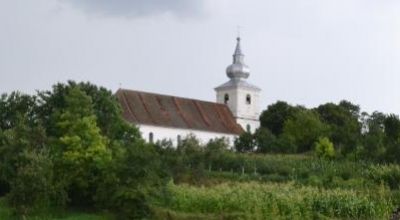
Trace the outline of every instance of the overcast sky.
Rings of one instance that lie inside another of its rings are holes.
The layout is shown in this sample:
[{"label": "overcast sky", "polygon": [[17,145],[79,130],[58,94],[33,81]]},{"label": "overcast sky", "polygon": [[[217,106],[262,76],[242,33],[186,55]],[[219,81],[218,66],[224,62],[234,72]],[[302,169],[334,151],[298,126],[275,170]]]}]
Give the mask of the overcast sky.
[{"label": "overcast sky", "polygon": [[242,26],[242,48],[246,56],[245,60],[251,69],[250,82],[263,89],[261,109],[278,100],[314,107],[324,102],[337,102],[343,99],[359,104],[363,110],[370,112],[376,110],[400,114],[400,0],[189,0],[9,0],[0,0],[0,93],[18,90],[32,94],[36,90],[50,89],[51,85],[59,81],[64,82],[69,79],[88,81],[104,86],[114,91],[120,87],[213,101],[215,97],[214,88],[228,80],[224,70],[232,61],[238,25]]}]

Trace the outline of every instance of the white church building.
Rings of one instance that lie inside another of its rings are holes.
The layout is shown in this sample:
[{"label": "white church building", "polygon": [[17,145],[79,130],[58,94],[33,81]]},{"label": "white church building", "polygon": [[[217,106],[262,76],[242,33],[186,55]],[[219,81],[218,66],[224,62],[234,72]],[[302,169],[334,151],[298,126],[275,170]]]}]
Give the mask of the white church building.
[{"label": "white church building", "polygon": [[233,140],[245,131],[254,132],[259,126],[259,109],[260,89],[246,81],[250,74],[250,69],[244,62],[244,55],[242,52],[240,38],[238,37],[235,51],[233,55],[233,63],[227,67],[226,71],[229,81],[215,88],[216,96],[216,102],[212,102],[145,92],[124,89],[120,89],[116,92],[116,96],[122,107],[125,120],[136,125],[142,134],[143,138],[150,142],[156,142],[164,139],[171,140],[176,147],[182,139],[189,135],[195,135],[202,143],[206,143],[211,139],[224,137],[229,141],[229,145],[233,147]]}]

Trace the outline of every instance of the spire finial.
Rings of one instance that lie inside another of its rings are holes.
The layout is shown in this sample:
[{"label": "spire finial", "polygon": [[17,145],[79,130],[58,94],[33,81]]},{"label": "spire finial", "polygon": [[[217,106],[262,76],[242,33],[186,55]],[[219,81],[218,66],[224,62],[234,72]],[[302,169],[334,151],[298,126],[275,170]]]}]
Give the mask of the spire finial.
[{"label": "spire finial", "polygon": [[244,79],[248,78],[250,72],[249,68],[244,62],[244,54],[242,53],[240,40],[241,40],[240,36],[236,37],[237,42],[236,47],[233,56],[233,63],[229,66],[228,67],[226,71],[229,78],[237,80],[242,78]]},{"label": "spire finial", "polygon": [[241,28],[243,28],[239,25],[237,25],[237,40],[240,41],[241,35]]},{"label": "spire finial", "polygon": [[[241,38],[239,37],[236,38],[237,41],[236,46],[233,57],[234,57],[234,63],[238,62],[239,60],[242,60],[244,55],[243,54],[241,48],[241,44],[240,46],[241,42],[240,43]],[[240,61],[241,62],[243,61]]]}]

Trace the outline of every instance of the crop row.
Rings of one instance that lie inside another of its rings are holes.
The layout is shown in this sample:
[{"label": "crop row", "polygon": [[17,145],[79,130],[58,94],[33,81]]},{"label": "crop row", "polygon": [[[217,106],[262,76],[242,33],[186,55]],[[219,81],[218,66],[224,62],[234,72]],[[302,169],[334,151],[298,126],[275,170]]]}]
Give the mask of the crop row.
[{"label": "crop row", "polygon": [[387,219],[395,208],[390,196],[390,192],[387,188],[383,186],[373,192],[367,191],[358,191],[342,189],[324,189],[308,186],[301,186],[296,184],[290,183],[279,184],[275,183],[262,184],[253,182],[245,183],[228,183],[230,182],[208,187],[197,187],[183,184],[181,185],[176,185],[171,182],[168,186],[168,190],[171,195],[170,199],[162,204],[165,207],[178,212],[222,215],[226,213],[241,213],[246,219],[313,219],[326,217],[331,218],[356,219]]}]

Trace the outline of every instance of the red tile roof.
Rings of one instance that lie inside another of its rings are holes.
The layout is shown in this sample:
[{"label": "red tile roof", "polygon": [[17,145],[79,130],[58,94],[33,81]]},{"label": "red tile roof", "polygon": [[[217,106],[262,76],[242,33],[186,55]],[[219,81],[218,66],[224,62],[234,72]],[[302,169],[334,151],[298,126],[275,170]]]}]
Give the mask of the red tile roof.
[{"label": "red tile roof", "polygon": [[120,89],[116,92],[116,96],[122,106],[123,112],[123,117],[128,121],[135,124],[142,124],[166,127],[200,130],[204,131],[239,135],[244,131],[241,126],[237,124],[232,113],[226,105],[222,104],[185,98],[130,90]]}]

